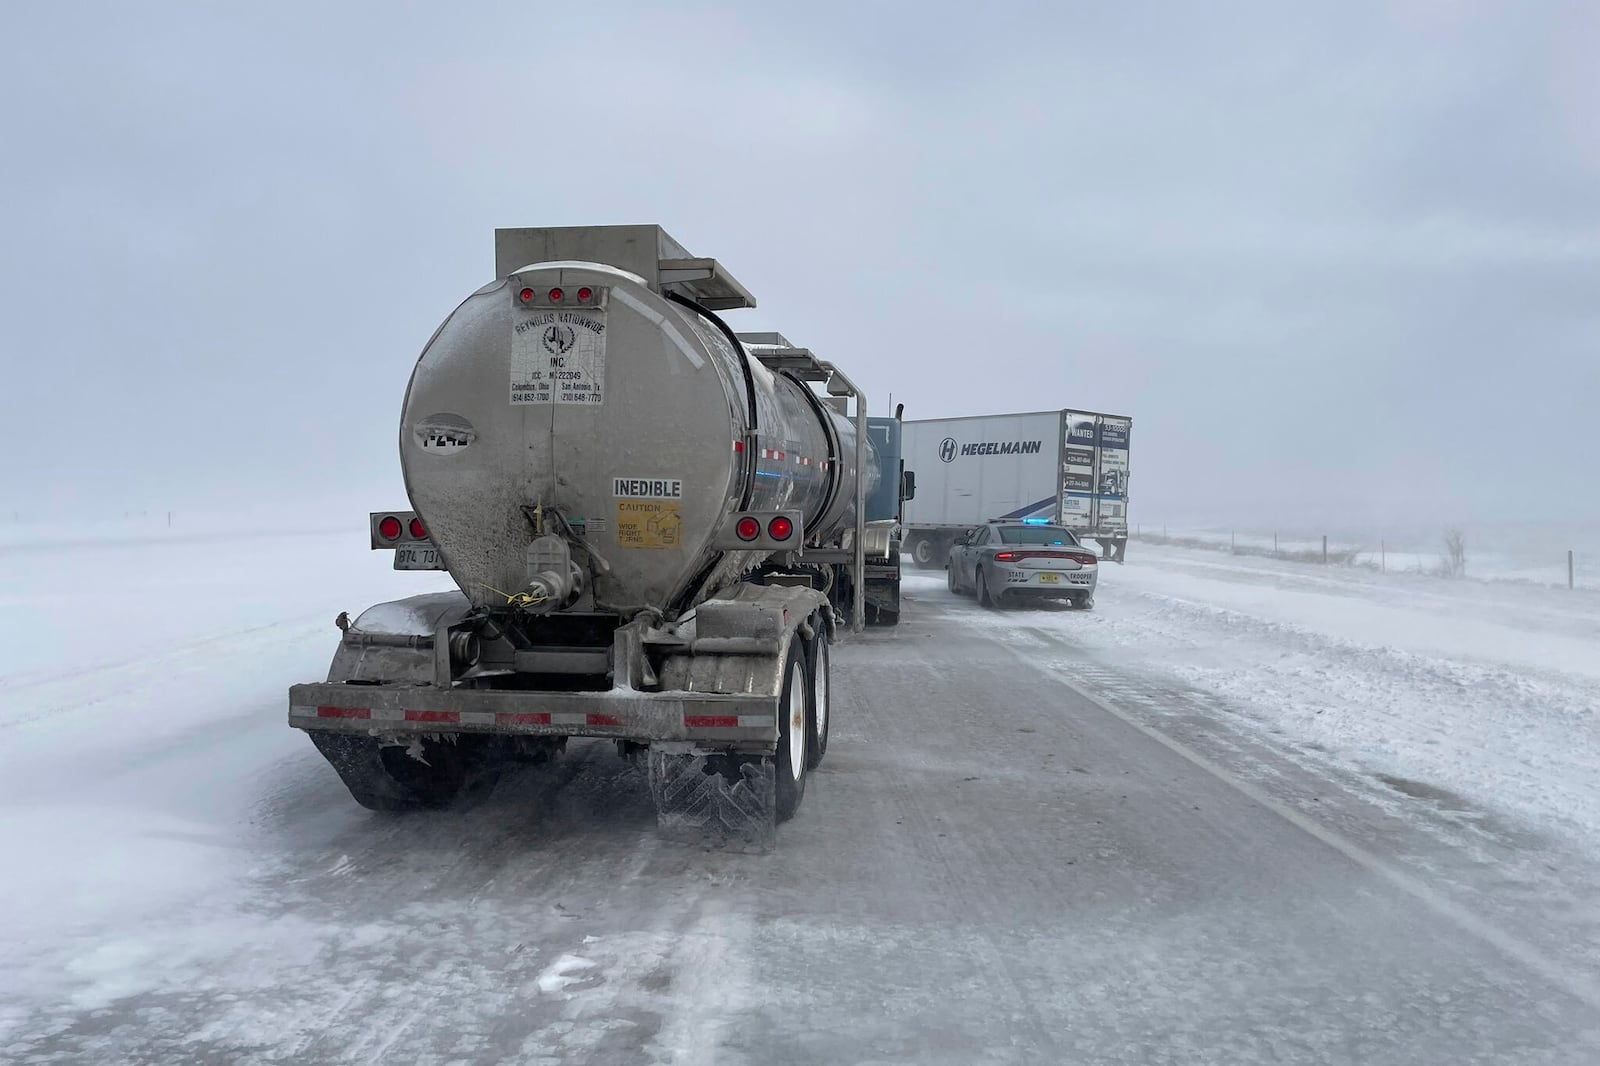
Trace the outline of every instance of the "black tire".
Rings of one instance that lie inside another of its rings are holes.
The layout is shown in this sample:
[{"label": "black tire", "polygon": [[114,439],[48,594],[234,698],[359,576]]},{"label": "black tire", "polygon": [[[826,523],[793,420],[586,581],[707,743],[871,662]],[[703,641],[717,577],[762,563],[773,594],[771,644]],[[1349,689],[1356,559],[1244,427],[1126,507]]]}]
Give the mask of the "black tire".
[{"label": "black tire", "polygon": [[998,607],[998,601],[991,596],[981,565],[976,569],[975,584],[975,592],[980,605],[987,608],[994,609]]},{"label": "black tire", "polygon": [[813,622],[817,631],[809,646],[810,667],[808,673],[808,722],[810,730],[807,757],[807,769],[816,769],[826,754],[831,722],[831,676],[828,631],[819,618]]},{"label": "black tire", "polygon": [[920,569],[932,569],[937,565],[936,544],[932,539],[918,536],[911,542],[910,552],[915,566]]},{"label": "black tire", "polygon": [[956,576],[956,569],[953,562],[947,566],[947,587],[949,592],[953,594],[960,594],[960,590]]},{"label": "black tire", "polygon": [[467,792],[469,785],[485,783],[478,758],[478,737],[457,737],[455,741],[421,740],[421,760],[413,757],[406,746],[385,745],[372,737],[316,731],[309,733],[316,747],[336,770],[357,803],[371,810],[398,811],[446,808]]},{"label": "black tire", "polygon": [[804,795],[809,759],[809,736],[811,729],[808,710],[809,680],[805,650],[798,642],[793,642],[786,658],[778,712],[779,735],[776,755],[774,759],[775,779],[775,818],[779,823],[792,818],[798,810]]}]

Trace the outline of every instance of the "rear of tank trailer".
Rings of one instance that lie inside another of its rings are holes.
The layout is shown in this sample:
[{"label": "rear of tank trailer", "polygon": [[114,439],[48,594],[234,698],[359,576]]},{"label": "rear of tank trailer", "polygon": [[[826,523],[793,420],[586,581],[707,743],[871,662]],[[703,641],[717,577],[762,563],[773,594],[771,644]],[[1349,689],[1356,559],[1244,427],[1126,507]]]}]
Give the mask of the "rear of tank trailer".
[{"label": "rear of tank trailer", "polygon": [[498,230],[497,280],[468,297],[436,332],[416,364],[405,396],[399,443],[411,509],[372,514],[372,547],[396,550],[396,568],[446,568],[459,590],[375,606],[346,626],[326,682],[293,687],[289,723],[308,732],[360,803],[379,810],[443,806],[487,784],[511,761],[549,759],[572,737],[602,737],[645,761],[662,825],[770,840],[774,823],[793,815],[828,742],[829,646],[847,618],[862,624],[863,501],[877,479],[861,395],[842,372],[775,334],[736,336],[717,314],[755,301],[715,260],[694,258],[656,226]]}]

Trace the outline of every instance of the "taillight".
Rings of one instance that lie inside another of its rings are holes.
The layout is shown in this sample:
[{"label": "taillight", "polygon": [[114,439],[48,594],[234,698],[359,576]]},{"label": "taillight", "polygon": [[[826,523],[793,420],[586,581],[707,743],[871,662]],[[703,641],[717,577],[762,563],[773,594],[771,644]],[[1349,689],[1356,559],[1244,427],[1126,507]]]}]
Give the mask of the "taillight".
[{"label": "taillight", "polygon": [[414,539],[423,540],[427,539],[427,531],[425,525],[420,519],[414,517],[410,522],[409,527],[411,535]]},{"label": "taillight", "polygon": [[1007,551],[998,553],[993,557],[997,561],[1011,561],[1016,559],[1016,553]]},{"label": "taillight", "polygon": [[554,303],[560,303],[564,295],[562,289],[557,287],[549,290],[548,295],[549,300]]},{"label": "taillight", "polygon": [[519,294],[519,298],[524,304],[532,302],[535,297],[535,291],[531,288],[523,288]]},{"label": "taillight", "polygon": [[1096,556],[1087,553],[1073,556],[1081,565],[1097,565],[1098,560]]},{"label": "taillight", "polygon": [[403,527],[399,518],[391,515],[383,518],[378,525],[378,531],[381,537],[386,540],[396,540],[402,535]]},{"label": "taillight", "polygon": [[736,534],[741,540],[750,541],[756,539],[760,534],[761,528],[758,520],[748,516],[739,520],[736,526]]},{"label": "taillight", "polygon": [[787,540],[793,534],[793,523],[787,518],[780,516],[772,519],[768,526],[769,535],[775,540]]},{"label": "taillight", "polygon": [[578,290],[576,296],[579,303],[586,303],[590,301],[593,294],[591,289],[587,287],[582,287]]}]

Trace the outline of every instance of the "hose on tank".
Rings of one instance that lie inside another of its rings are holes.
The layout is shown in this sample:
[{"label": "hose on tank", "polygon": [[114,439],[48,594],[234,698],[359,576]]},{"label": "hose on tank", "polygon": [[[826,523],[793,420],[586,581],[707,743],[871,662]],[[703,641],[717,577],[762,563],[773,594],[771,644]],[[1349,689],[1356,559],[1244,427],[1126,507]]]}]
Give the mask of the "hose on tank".
[{"label": "hose on tank", "polygon": [[[724,321],[710,309],[691,299],[671,291],[664,291],[665,298],[693,311],[714,325],[728,342],[739,361],[745,383],[748,418],[747,433],[752,442],[756,439],[758,428],[757,394],[749,356],[739,338]],[[754,492],[755,482],[755,451],[752,443],[746,460],[744,483],[739,506],[741,510],[748,508]]]}]

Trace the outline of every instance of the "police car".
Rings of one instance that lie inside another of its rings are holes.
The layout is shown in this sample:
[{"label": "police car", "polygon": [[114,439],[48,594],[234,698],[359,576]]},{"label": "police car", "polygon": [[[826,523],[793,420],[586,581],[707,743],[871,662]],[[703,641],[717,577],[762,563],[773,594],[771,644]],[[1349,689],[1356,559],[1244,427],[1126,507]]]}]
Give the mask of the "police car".
[{"label": "police car", "polygon": [[1048,598],[1063,599],[1080,609],[1092,608],[1098,573],[1098,558],[1092,550],[1083,546],[1069,529],[1035,521],[994,521],[969,531],[952,546],[947,566],[948,587],[952,593],[974,593],[982,606],[995,607],[1013,601]]}]

